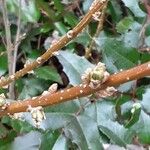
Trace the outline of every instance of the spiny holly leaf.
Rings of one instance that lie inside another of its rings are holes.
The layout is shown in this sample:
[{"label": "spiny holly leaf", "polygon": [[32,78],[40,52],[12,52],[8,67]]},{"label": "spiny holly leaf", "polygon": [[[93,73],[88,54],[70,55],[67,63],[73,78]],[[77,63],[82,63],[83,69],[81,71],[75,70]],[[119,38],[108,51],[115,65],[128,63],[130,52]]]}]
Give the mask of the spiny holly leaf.
[{"label": "spiny holly leaf", "polygon": [[133,12],[136,17],[145,17],[146,14],[140,9],[139,4],[140,0],[123,0],[124,3],[126,7],[127,7]]},{"label": "spiny holly leaf", "polygon": [[107,36],[103,34],[103,35],[101,34],[96,40],[96,42],[100,48],[101,49],[102,49],[103,60],[107,66],[108,70],[111,72],[117,72],[121,69],[126,69],[131,68],[137,64],[140,55],[139,54],[135,49],[127,47],[125,45],[119,37],[119,39],[108,37]]},{"label": "spiny holly leaf", "polygon": [[[112,102],[104,101],[102,102],[97,102],[96,105],[97,122],[98,125],[104,127],[103,130],[105,127],[106,131],[105,129],[105,135],[107,132],[107,135],[110,139],[112,142],[112,143],[116,143],[117,141],[116,139],[120,139],[120,143],[118,140],[119,143],[116,144],[123,145],[123,146],[127,143],[131,142],[132,134],[132,133],[127,130],[123,125],[119,124],[116,120],[116,115],[114,107],[114,104]],[[116,138],[115,137],[115,135],[117,135]]]},{"label": "spiny holly leaf", "polygon": [[[82,110],[77,116],[76,112],[80,111],[81,108],[79,104],[78,109],[76,109],[74,113],[71,110],[70,113],[66,111],[64,112],[58,110],[60,109],[56,109],[54,108],[50,113],[50,108],[48,113],[46,113],[46,117],[47,119],[41,124],[41,128],[46,130],[47,129],[55,130],[58,129],[62,129],[62,127],[65,134],[67,139],[69,139],[74,143],[81,149],[97,149],[102,146],[99,140],[99,133],[97,124],[94,118],[91,117],[94,115],[93,110],[94,106],[90,107],[90,105],[82,114]],[[90,116],[89,112],[93,113]],[[65,109],[70,109],[66,107],[65,107]],[[63,110],[63,106],[62,104],[62,108]],[[76,108],[78,107],[76,106],[75,106]]]}]

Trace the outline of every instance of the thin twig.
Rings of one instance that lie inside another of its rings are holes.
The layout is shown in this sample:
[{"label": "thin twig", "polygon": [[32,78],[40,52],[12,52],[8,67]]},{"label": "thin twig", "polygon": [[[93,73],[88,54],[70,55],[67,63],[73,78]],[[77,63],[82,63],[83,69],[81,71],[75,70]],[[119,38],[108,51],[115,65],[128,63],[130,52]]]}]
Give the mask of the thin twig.
[{"label": "thin twig", "polygon": [[16,38],[14,44],[14,55],[13,70],[13,75],[15,72],[16,68],[16,64],[17,58],[16,60],[17,57],[18,49],[20,42],[19,40],[20,38],[21,22],[21,0],[19,0],[18,10],[19,8],[18,13],[17,29]]},{"label": "thin twig", "polygon": [[[9,76],[13,74],[13,69],[12,71],[13,66],[12,68],[13,62],[12,64],[13,60],[12,47],[11,35],[10,24],[8,17],[7,7],[6,0],[1,0],[2,11],[4,24],[5,28],[6,40],[6,46],[7,52],[8,62]],[[9,89],[9,96],[12,100],[14,97],[14,84],[12,84],[14,83],[10,84]]]},{"label": "thin twig", "polygon": [[143,3],[146,9],[147,13],[147,15],[142,26],[141,30],[139,34],[140,40],[141,42],[139,46],[141,49],[144,45],[145,39],[145,33],[146,29],[150,23],[150,6],[148,5],[148,1],[147,0],[143,0]]},{"label": "thin twig", "polygon": [[86,48],[86,52],[85,57],[88,58],[91,56],[91,52],[93,47],[95,44],[95,37],[96,39],[99,35],[99,34],[103,28],[103,25],[105,16],[105,12],[107,5],[107,3],[106,3],[102,12],[101,16],[100,17],[100,21],[99,19],[98,25],[96,31],[96,32],[93,37],[90,43],[88,48]]}]

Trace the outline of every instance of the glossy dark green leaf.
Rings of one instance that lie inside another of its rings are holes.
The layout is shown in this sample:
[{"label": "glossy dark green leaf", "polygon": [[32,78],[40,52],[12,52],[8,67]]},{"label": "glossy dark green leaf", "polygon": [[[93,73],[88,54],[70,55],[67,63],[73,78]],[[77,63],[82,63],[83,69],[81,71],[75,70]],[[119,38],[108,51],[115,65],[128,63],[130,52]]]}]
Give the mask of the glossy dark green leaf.
[{"label": "glossy dark green leaf", "polygon": [[136,17],[144,17],[146,14],[140,9],[139,4],[140,1],[138,0],[131,0],[133,1],[129,0],[123,0],[123,1],[126,6],[127,7],[133,12]]},{"label": "glossy dark green leaf", "polygon": [[126,17],[120,21],[117,25],[116,28],[119,33],[123,33],[127,31],[132,24],[134,20],[132,20],[134,19],[130,17]]},{"label": "glossy dark green leaf", "polygon": [[8,68],[7,65],[8,65],[7,60],[7,56],[5,54],[4,56],[0,56],[0,76],[1,76],[5,74]]},{"label": "glossy dark green leaf", "polygon": [[[129,120],[125,125],[126,128],[128,128],[135,124],[139,119],[139,117],[141,112],[141,108],[136,108],[138,109],[135,109],[131,116]],[[132,107],[132,109],[133,109],[133,108]]]},{"label": "glossy dark green leaf", "polygon": [[65,25],[61,22],[57,22],[54,24],[56,28],[62,35],[66,34],[68,30]]},{"label": "glossy dark green leaf", "polygon": [[62,12],[64,10],[63,3],[62,5],[61,1],[57,0],[54,0],[54,5],[56,9],[60,12]]},{"label": "glossy dark green leaf", "polygon": [[[121,124],[116,121],[116,115],[114,106],[112,102],[105,101],[101,102],[97,102],[96,107],[97,124],[100,126],[102,126],[108,129],[106,130],[109,130],[109,135],[111,131],[112,132],[114,136],[113,135],[113,139],[116,134],[120,140],[121,138],[121,140],[123,143],[127,143],[132,141],[132,132],[131,132],[128,130]],[[117,141],[112,140],[112,143]]]},{"label": "glossy dark green leaf", "polygon": [[122,142],[122,138],[121,140],[117,135],[118,134],[114,134],[113,131],[109,130],[108,128],[101,125],[99,127],[101,132],[102,132],[111,140],[116,144],[122,146],[126,147],[126,144],[123,140]]},{"label": "glossy dark green leaf", "polygon": [[59,136],[59,132],[57,131],[52,131],[54,132],[50,131],[46,131],[42,136],[41,138],[42,142],[41,140],[40,150],[53,149],[54,144],[58,141],[55,140],[57,140]]},{"label": "glossy dark green leaf", "polygon": [[[110,38],[105,36],[103,37],[103,36],[96,39],[96,43],[100,46],[101,46],[103,50],[102,51],[103,59],[105,63],[107,66],[108,70],[114,73],[114,72],[118,72],[121,69],[126,69],[131,68],[137,64],[140,55],[139,54],[136,50],[132,48],[126,47],[124,43],[119,39]],[[100,40],[102,39],[103,41]]]},{"label": "glossy dark green leaf", "polygon": [[148,113],[150,113],[150,101],[149,103],[150,97],[150,88],[146,89],[146,90],[144,94],[143,93],[143,98],[141,103],[143,107],[144,110]]},{"label": "glossy dark green leaf", "polygon": [[7,1],[7,2],[9,6],[9,10],[17,15],[15,16],[18,16],[18,10],[21,9],[21,19],[25,22],[35,22],[33,23],[37,22],[40,16],[40,13],[38,8],[37,8],[35,3],[37,2],[34,0],[24,1],[26,0],[21,1],[21,6],[19,5],[19,1],[17,0],[13,0],[11,1]]},{"label": "glossy dark green leaf", "polygon": [[150,144],[150,139],[149,141],[150,137],[150,127],[149,129],[150,125],[150,116],[143,111],[141,111],[141,114],[138,122],[133,126],[132,127],[130,130],[131,130],[139,137],[139,141],[142,143],[146,144]]},{"label": "glossy dark green leaf", "polygon": [[24,86],[18,98],[19,99],[25,99],[30,98],[39,94],[49,87],[49,85],[46,81],[42,80],[34,79],[33,78],[26,80],[25,78],[24,82]]},{"label": "glossy dark green leaf", "polygon": [[65,22],[66,22],[72,27],[74,27],[78,22],[78,20],[76,16],[75,17],[73,13],[67,13],[64,17]]},{"label": "glossy dark green leaf", "polygon": [[56,69],[52,68],[48,66],[43,66],[45,67],[40,67],[36,69],[35,68],[35,72],[34,70],[36,76],[38,77],[36,78],[47,80],[53,81],[57,82],[62,83],[62,82],[61,78]]},{"label": "glossy dark green leaf", "polygon": [[118,1],[110,1],[108,5],[108,13],[111,15],[113,22],[117,23],[121,18],[122,13],[120,5],[116,2]]},{"label": "glossy dark green leaf", "polygon": [[75,54],[73,54],[70,52],[64,51],[60,51],[58,56],[57,56],[61,64],[63,65],[63,69],[65,73],[66,73],[69,78],[70,84],[75,85],[80,84],[81,82],[81,77],[83,73],[84,73],[86,69],[93,66],[92,64],[83,57],[81,57]]},{"label": "glossy dark green leaf", "polygon": [[65,136],[61,134],[58,138],[53,147],[53,150],[60,150],[58,149],[64,150],[68,150],[67,141],[66,137]]},{"label": "glossy dark green leaf", "polygon": [[[50,129],[55,130],[61,128],[63,128],[65,133],[69,139],[71,139],[73,143],[77,144],[78,145],[80,149],[97,149],[101,147],[102,146],[99,140],[99,134],[97,124],[94,119],[87,115],[86,115],[87,113],[85,109],[85,111],[82,115],[82,113],[78,116],[74,114],[69,113],[57,112],[46,113],[46,116],[47,120],[42,123],[41,127],[44,129]],[[88,110],[89,113],[90,106]]]}]

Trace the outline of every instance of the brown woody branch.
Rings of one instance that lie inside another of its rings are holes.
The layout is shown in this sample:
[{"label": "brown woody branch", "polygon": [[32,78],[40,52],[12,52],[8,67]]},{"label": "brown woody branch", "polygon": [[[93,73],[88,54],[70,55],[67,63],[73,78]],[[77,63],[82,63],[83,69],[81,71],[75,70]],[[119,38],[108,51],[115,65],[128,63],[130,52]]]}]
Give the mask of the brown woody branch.
[{"label": "brown woody branch", "polygon": [[11,114],[19,112],[25,112],[30,104],[32,107],[43,106],[43,107],[61,103],[67,101],[72,100],[76,98],[83,97],[94,93],[97,91],[104,89],[109,86],[117,86],[124,83],[129,81],[134,80],[141,78],[145,76],[150,76],[150,61],[146,63],[135,67],[131,69],[120,72],[118,74],[114,74],[110,76],[108,80],[98,88],[96,89],[91,89],[88,85],[84,85],[82,84],[78,86],[63,90],[57,92],[53,94],[48,94],[39,96],[35,98],[30,99],[23,101],[12,103],[7,107],[7,109],[0,112],[0,116],[6,115],[7,114]]},{"label": "brown woody branch", "polygon": [[68,37],[67,34],[62,37],[59,41],[54,44],[41,56],[37,58],[37,60],[30,64],[26,65],[22,70],[18,71],[13,75],[12,75],[7,78],[2,78],[0,81],[0,87],[7,85],[17,79],[23,76],[37,67],[42,64],[50,58],[50,57],[55,54],[53,53],[59,50],[63,47],[68,43],[80,33],[81,33],[83,29],[87,26],[90,21],[91,21],[92,17],[93,14],[98,11],[102,11],[105,3],[107,2],[107,0],[102,2],[98,1],[97,1],[96,5],[90,10],[89,11],[85,16],[77,25],[74,29],[72,29],[70,33],[71,33],[71,37]]}]

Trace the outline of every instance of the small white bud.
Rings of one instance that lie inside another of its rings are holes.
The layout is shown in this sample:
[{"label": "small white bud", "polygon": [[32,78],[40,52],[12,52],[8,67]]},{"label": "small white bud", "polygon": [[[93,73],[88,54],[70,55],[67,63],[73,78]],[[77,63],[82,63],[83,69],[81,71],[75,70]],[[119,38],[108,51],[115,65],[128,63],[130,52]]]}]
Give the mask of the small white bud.
[{"label": "small white bud", "polygon": [[36,60],[36,61],[39,65],[42,61],[42,58],[40,57],[39,56]]},{"label": "small white bud", "polygon": [[58,85],[59,84],[55,83],[53,84],[49,87],[48,92],[52,94],[56,92],[58,87]]},{"label": "small white bud", "polygon": [[67,37],[70,38],[68,39],[73,38],[73,30],[71,30],[67,32]]}]

